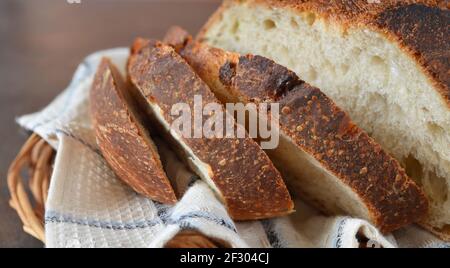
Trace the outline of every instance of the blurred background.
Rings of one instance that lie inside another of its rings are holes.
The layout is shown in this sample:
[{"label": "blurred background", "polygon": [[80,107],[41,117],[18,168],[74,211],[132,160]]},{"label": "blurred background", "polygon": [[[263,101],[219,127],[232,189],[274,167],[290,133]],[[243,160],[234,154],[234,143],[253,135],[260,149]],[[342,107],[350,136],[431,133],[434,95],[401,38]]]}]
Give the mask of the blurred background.
[{"label": "blurred background", "polygon": [[36,111],[42,108],[67,86],[76,67],[86,55],[97,50],[130,45],[134,38],[139,36],[157,38],[161,38],[170,25],[181,25],[192,33],[196,33],[214,10],[219,6],[221,0],[82,0],[77,4],[75,0],[0,0],[0,163],[0,247],[43,247],[43,244],[23,232],[19,217],[8,205],[9,196],[6,183],[7,168],[28,136],[15,124],[15,117]]}]

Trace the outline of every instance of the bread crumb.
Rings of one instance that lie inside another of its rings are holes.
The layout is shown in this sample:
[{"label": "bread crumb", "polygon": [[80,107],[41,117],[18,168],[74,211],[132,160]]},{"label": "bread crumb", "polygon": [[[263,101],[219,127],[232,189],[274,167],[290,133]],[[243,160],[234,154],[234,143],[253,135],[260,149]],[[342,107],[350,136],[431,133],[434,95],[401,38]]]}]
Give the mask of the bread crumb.
[{"label": "bread crumb", "polygon": [[282,113],[285,114],[289,114],[291,111],[292,110],[288,107],[286,106],[282,108]]},{"label": "bread crumb", "polygon": [[269,170],[272,168],[268,165],[265,165],[260,168],[264,171]]},{"label": "bread crumb", "polygon": [[365,167],[361,169],[360,172],[361,175],[367,174],[368,170],[367,167]]}]

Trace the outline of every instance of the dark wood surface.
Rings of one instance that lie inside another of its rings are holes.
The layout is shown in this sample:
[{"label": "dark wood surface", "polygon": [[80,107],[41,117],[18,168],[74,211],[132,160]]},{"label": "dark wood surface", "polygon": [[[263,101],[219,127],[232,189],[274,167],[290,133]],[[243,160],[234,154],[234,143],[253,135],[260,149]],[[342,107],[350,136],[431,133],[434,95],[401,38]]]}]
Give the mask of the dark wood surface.
[{"label": "dark wood surface", "polygon": [[18,217],[8,205],[9,196],[5,179],[9,164],[27,138],[27,134],[20,130],[14,121],[17,116],[36,111],[48,104],[68,83],[78,63],[87,55],[96,50],[121,46],[127,46],[138,36],[161,38],[168,27],[175,24],[182,26],[195,33],[220,3],[220,0],[81,0],[81,4],[69,4],[64,0],[0,0],[0,7],[0,169],[1,179],[0,184],[0,247],[42,247],[43,244],[24,233]]}]

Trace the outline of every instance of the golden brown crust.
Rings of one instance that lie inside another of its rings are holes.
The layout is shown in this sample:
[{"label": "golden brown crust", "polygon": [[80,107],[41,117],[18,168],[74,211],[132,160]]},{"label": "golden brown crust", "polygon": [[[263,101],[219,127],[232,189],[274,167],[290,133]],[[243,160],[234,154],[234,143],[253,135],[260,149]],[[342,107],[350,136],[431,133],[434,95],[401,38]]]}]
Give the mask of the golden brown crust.
[{"label": "golden brown crust", "polygon": [[[179,136],[183,141],[203,163],[207,164],[210,171],[210,175],[233,219],[240,220],[259,219],[285,215],[293,211],[293,203],[281,176],[262,149],[249,136],[243,139],[227,138],[191,138]],[[144,46],[141,40],[133,48],[128,67],[128,71],[132,82],[146,98],[148,102],[158,106],[162,111],[164,118],[170,126],[177,117],[170,114],[172,106],[180,102],[186,103],[194,110],[193,100],[195,95],[202,96],[203,104],[212,103],[219,103],[206,84],[200,79],[186,62],[170,47],[158,42],[149,42]],[[210,117],[204,116],[203,123]]]},{"label": "golden brown crust", "polygon": [[177,200],[169,180],[165,174],[157,152],[144,136],[149,134],[141,133],[142,129],[130,110],[129,105],[120,90],[127,90],[124,82],[119,73],[109,60],[104,58],[100,64],[94,80],[90,95],[91,105],[91,113],[98,143],[103,155],[112,168],[119,177],[136,191],[158,202],[174,204]]},{"label": "golden brown crust", "polygon": [[386,30],[398,39],[398,40],[420,64],[427,74],[431,77],[440,93],[450,106],[450,11],[444,11],[438,8],[429,7],[415,4],[416,5],[401,6],[383,11],[376,17],[375,24],[381,29]]},{"label": "golden brown crust", "polygon": [[281,111],[280,120],[280,130],[292,139],[298,147],[313,157],[327,170],[352,189],[364,202],[368,208],[373,221],[384,232],[392,231],[424,217],[427,213],[428,203],[422,191],[406,174],[397,161],[390,156],[364,132],[353,123],[344,111],[339,108],[322,92],[299,79],[296,74],[268,59],[260,56],[241,56],[189,40],[183,48],[173,43],[178,41],[168,33],[166,41],[179,47],[179,52],[207,83],[211,85],[216,83],[244,103],[279,102]]},{"label": "golden brown crust", "polygon": [[450,108],[450,37],[450,20],[449,1],[443,0],[400,0],[378,1],[356,0],[338,0],[334,1],[324,0],[287,0],[283,1],[275,0],[226,0],[199,33],[198,38],[203,39],[207,30],[221,18],[223,12],[233,4],[245,2],[251,5],[264,5],[270,7],[284,8],[299,12],[313,12],[333,23],[338,24],[344,28],[351,27],[365,27],[377,31],[398,44],[400,48],[416,62],[434,85],[446,103]]}]

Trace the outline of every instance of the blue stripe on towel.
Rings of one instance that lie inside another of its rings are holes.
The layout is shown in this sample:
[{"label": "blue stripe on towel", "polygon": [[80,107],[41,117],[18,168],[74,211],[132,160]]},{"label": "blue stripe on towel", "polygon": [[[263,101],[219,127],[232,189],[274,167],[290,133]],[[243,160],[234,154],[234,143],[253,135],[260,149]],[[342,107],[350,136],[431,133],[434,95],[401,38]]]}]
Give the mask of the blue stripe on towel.
[{"label": "blue stripe on towel", "polygon": [[205,211],[192,211],[175,218],[171,215],[171,211],[172,207],[170,206],[155,202],[154,203],[158,211],[158,215],[163,222],[167,224],[177,224],[181,225],[182,224],[186,225],[186,223],[193,219],[202,219],[207,220],[213,222],[218,225],[223,226],[232,231],[237,233],[237,229],[232,221],[217,216],[209,212]]},{"label": "blue stripe on towel", "polygon": [[217,216],[211,213],[204,211],[191,211],[193,212],[186,213],[175,219],[171,217],[168,221],[169,224],[179,224],[183,223],[188,222],[193,219],[202,219],[207,220],[213,222],[218,225],[222,226],[236,233],[237,233],[237,230],[234,224],[230,221],[226,219]]},{"label": "blue stripe on towel", "polygon": [[274,248],[282,248],[282,240],[279,235],[278,232],[275,231],[273,220],[262,220],[261,222],[264,230],[271,246]]},{"label": "blue stripe on towel", "polygon": [[160,219],[165,223],[167,223],[167,220],[170,216],[170,209],[174,206],[164,204],[154,201],[153,200],[154,206],[155,206],[157,210],[157,214]]},{"label": "blue stripe on towel", "polygon": [[341,219],[337,225],[338,226],[337,229],[336,235],[333,239],[333,246],[336,248],[341,248],[342,246],[342,237],[344,234],[344,227],[347,223],[348,218],[344,217],[346,218]]},{"label": "blue stripe on towel", "polygon": [[175,219],[170,217],[150,219],[140,221],[123,223],[115,221],[100,220],[81,218],[77,218],[71,215],[63,214],[53,211],[46,212],[45,220],[46,224],[51,223],[67,223],[104,229],[121,230],[130,230],[147,228],[162,224],[171,224],[178,225],[183,229],[194,229],[193,225],[189,220],[196,219],[201,219],[214,222],[216,224],[222,226],[235,232],[237,231],[233,223],[225,219],[216,216],[210,213],[202,211],[194,211],[183,215]]},{"label": "blue stripe on towel", "polygon": [[450,243],[444,243],[446,242],[441,243],[437,242],[438,243],[433,243],[426,246],[426,248],[446,248],[444,249],[450,248]]},{"label": "blue stripe on towel", "polygon": [[113,221],[103,221],[91,219],[83,218],[85,219],[76,218],[70,215],[66,215],[62,214],[52,211],[47,211],[45,218],[45,223],[69,223],[84,226],[86,226],[103,229],[118,230],[128,230],[143,229],[152,227],[163,224],[162,220],[156,219],[152,219],[125,223]]}]

